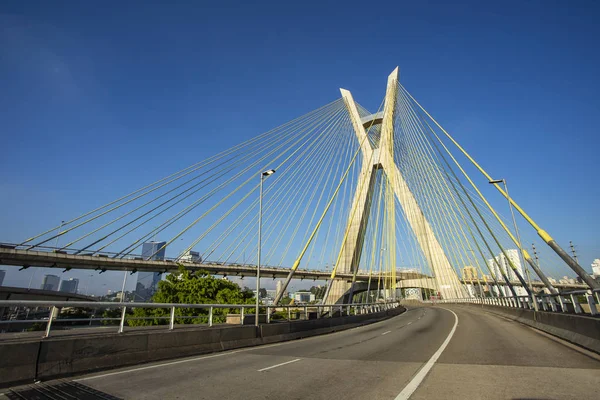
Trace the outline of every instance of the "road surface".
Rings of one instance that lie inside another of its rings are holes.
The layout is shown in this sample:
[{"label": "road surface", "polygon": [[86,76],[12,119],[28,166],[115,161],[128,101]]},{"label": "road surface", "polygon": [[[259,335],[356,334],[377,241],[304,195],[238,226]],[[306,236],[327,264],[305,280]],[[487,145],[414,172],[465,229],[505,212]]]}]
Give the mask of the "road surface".
[{"label": "road surface", "polygon": [[600,356],[585,351],[532,329],[471,306],[416,307],[397,317],[374,324],[336,333],[300,340],[97,373],[74,379],[80,383],[122,399],[407,399],[532,399],[572,399],[597,398],[600,385]]}]

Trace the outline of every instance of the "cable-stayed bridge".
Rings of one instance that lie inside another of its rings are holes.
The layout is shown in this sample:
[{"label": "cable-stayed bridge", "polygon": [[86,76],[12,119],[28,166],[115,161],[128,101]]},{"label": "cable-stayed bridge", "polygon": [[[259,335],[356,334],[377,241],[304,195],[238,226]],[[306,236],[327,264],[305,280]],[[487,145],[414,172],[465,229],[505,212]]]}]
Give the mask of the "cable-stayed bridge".
[{"label": "cable-stayed bridge", "polygon": [[[341,98],[207,159],[122,196],[24,240],[0,242],[0,265],[105,271],[198,272],[227,276],[279,279],[284,283],[273,304],[210,304],[0,300],[0,327],[31,324],[33,331],[3,333],[0,338],[0,386],[36,382],[6,393],[13,398],[140,398],[233,398],[330,397],[369,398],[458,398],[584,398],[595,392],[599,366],[599,284],[509,195],[505,179],[495,179],[415,99],[399,81],[397,68],[388,78],[385,96],[378,109],[370,111],[356,102],[349,91],[341,89]],[[280,305],[281,296],[293,278],[326,281],[326,293],[321,303]],[[557,282],[550,277],[569,269],[578,275],[578,283]],[[83,318],[66,318],[62,310],[84,309]],[[277,385],[243,384],[258,381],[267,374]],[[76,374],[87,374],[75,380],[44,381]],[[497,209],[508,204],[507,219]],[[253,324],[246,321],[249,311],[254,309]],[[154,310],[140,317],[136,310]],[[120,368],[107,374],[98,370]]]},{"label": "cable-stayed bridge", "polygon": [[[599,284],[509,196],[505,180],[493,180],[471,154],[431,116],[399,82],[397,67],[388,78],[385,97],[377,110],[370,111],[356,102],[349,91],[341,89],[341,98],[191,166],[102,205],[25,240],[0,250],[0,262],[11,265],[93,269],[168,272],[179,266],[202,269],[218,275],[256,275],[256,265],[264,265],[264,275],[276,278],[285,276],[284,289],[293,278],[328,280],[325,302],[352,301],[354,288],[360,281],[395,295],[400,281],[423,279],[423,288],[433,289],[440,299],[468,298],[474,294],[467,286],[480,286],[479,296],[508,296],[497,288],[507,286],[512,297],[535,294],[533,289],[542,287],[547,294],[558,294],[557,284],[551,282],[544,269],[569,268],[579,276],[579,288],[598,289]],[[512,224],[497,211],[489,191],[493,186],[515,214],[525,220],[528,228],[519,230],[514,214]],[[548,246],[539,246],[533,257],[527,249],[533,232]],[[142,244],[154,240],[161,244],[150,253],[138,257]],[[182,262],[193,250],[203,262],[196,266]],[[417,275],[398,274],[398,267],[412,265]]]}]

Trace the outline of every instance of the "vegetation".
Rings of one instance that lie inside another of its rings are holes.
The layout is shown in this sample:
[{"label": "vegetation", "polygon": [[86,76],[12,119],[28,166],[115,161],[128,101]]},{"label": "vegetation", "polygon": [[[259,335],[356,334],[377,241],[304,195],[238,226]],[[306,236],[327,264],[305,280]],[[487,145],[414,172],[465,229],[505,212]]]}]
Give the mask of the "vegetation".
[{"label": "vegetation", "polygon": [[312,286],[310,289],[310,293],[311,293],[315,295],[315,299],[318,300],[323,299],[326,290],[326,286]]},{"label": "vegetation", "polygon": [[104,310],[102,317],[103,318],[117,318],[114,320],[105,320],[101,321],[102,325],[119,325],[119,320],[121,316],[122,312],[122,308],[113,308]]},{"label": "vegetation", "polygon": [[[181,266],[178,272],[167,275],[166,280],[159,282],[158,290],[152,297],[152,303],[206,304],[253,304],[254,294],[246,288],[242,289],[236,284],[225,279],[218,279],[204,272],[191,273]],[[136,320],[131,319],[126,322],[131,326],[154,325],[167,324],[171,309],[161,308],[135,308],[132,317],[137,318],[147,318]],[[208,321],[208,309],[192,308],[175,308],[176,324],[187,324],[204,323]],[[224,322],[228,313],[240,313],[238,308],[214,308],[213,313],[213,323]]]}]

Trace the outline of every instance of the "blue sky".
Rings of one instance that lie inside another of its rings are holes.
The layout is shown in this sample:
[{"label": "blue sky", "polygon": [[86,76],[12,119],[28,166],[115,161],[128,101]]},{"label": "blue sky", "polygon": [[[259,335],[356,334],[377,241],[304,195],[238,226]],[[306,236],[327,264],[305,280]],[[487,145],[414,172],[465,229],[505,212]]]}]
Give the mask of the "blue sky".
[{"label": "blue sky", "polygon": [[597,2],[532,1],[504,2],[385,2],[220,2],[29,2],[7,1],[0,8],[0,56],[2,143],[0,194],[0,241],[15,242],[110,200],[338,98],[340,86],[351,90],[360,104],[376,110],[384,93],[386,76],[399,64],[402,84],[496,176],[508,178],[512,196],[562,244],[576,243],[586,270],[594,258],[600,258],[598,161],[599,57],[598,47],[600,6]]}]

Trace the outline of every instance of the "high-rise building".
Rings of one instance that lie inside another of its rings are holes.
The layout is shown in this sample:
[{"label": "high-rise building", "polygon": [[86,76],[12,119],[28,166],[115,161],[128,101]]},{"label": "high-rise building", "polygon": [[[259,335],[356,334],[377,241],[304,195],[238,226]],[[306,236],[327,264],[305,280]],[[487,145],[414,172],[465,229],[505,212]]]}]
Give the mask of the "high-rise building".
[{"label": "high-rise building", "polygon": [[5,270],[0,270],[0,286],[2,286],[4,278],[5,278],[6,272]]},{"label": "high-rise building", "polygon": [[[163,273],[157,272],[138,272],[136,288],[134,294],[134,301],[139,302],[144,302],[150,300],[158,288],[158,283],[161,279]],[[161,242],[151,241],[143,244],[142,249],[142,256],[144,259],[157,260],[164,260],[166,249],[166,242]]]},{"label": "high-rise building", "polygon": [[474,281],[478,279],[478,276],[476,268],[472,266],[465,266],[463,269],[463,277],[464,279],[469,281],[473,280]]},{"label": "high-rise building", "polygon": [[146,261],[146,259],[155,260],[164,260],[165,258],[166,246],[166,242],[162,241],[162,242],[151,241],[143,244],[142,249],[142,256]]},{"label": "high-rise building", "polygon": [[463,269],[463,277],[465,286],[468,292],[470,297],[474,297],[481,296],[481,288],[479,278],[476,268],[472,266],[465,266]]},{"label": "high-rise building", "polygon": [[[515,272],[510,265],[510,261],[514,265],[520,276],[524,278],[524,271],[520,259],[518,249],[509,249],[504,251],[508,257],[508,260],[503,253],[501,253],[493,259],[488,259],[488,265],[499,283],[505,282],[503,277],[505,274],[510,282],[520,282]],[[520,296],[528,295],[526,289],[521,286],[514,286],[515,292]],[[500,289],[504,296],[512,296],[512,294],[509,287],[505,286],[501,286]]]},{"label": "high-rise building", "polygon": [[43,281],[40,289],[54,291],[58,291],[59,287],[60,278],[59,277],[55,275],[50,275],[48,274],[44,276]]},{"label": "high-rise building", "polygon": [[596,277],[596,278],[600,277],[600,259],[595,259],[592,264],[591,264],[594,277]]},{"label": "high-rise building", "polygon": [[189,250],[181,256],[179,260],[182,262],[196,263],[200,263],[202,260],[199,253],[200,252]]},{"label": "high-rise building", "polygon": [[75,278],[71,278],[67,280],[62,280],[60,284],[60,291],[63,292],[73,293],[77,293],[78,286],[79,280]]}]

